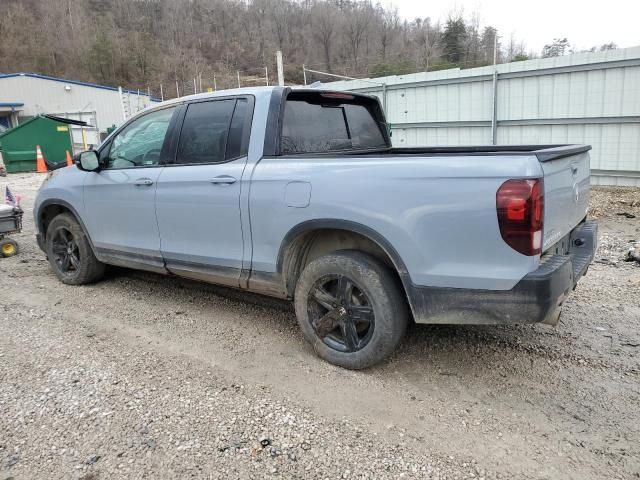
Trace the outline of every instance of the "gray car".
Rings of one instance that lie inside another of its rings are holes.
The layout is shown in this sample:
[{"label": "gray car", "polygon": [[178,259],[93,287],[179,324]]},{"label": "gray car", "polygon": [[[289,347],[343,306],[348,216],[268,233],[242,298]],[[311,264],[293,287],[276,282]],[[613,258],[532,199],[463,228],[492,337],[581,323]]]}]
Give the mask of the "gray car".
[{"label": "gray car", "polygon": [[76,165],[52,172],[39,192],[34,211],[39,243],[59,279],[68,284],[83,284],[101,279],[106,265],[116,265],[206,281],[293,300],[301,331],[321,358],[348,368],[365,368],[387,357],[401,341],[408,322],[486,324],[557,322],[561,304],[586,271],[596,248],[596,225],[586,220],[589,192],[589,146],[569,145],[394,148],[377,98],[341,92],[273,87],[232,90],[181,98],[154,106],[134,117],[108,137],[97,151],[84,152],[76,158]]}]

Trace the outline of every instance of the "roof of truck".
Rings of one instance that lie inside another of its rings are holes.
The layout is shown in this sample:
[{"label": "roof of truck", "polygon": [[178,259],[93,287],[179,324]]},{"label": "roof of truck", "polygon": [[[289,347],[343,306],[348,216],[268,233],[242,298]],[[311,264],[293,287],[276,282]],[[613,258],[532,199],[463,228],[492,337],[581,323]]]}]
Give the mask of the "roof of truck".
[{"label": "roof of truck", "polygon": [[189,95],[167,100],[159,104],[154,104],[149,108],[158,108],[158,106],[163,106],[188,101],[211,98],[232,96],[241,95],[255,95],[255,96],[268,94],[277,89],[290,88],[296,91],[307,91],[311,92],[316,91],[343,93],[360,97],[372,97],[368,94],[349,92],[342,92],[326,88],[319,87],[301,86],[282,87],[278,86],[260,86],[258,87],[246,87],[231,89],[220,90],[213,92],[208,92]]},{"label": "roof of truck", "polygon": [[[183,96],[162,102],[162,105],[169,105],[182,102],[202,99],[211,98],[232,96],[241,95],[259,95],[270,94],[273,90],[284,87],[274,86],[264,86],[260,87],[246,87],[231,89],[220,90],[213,92],[207,92]],[[158,108],[157,103],[151,107]]]}]

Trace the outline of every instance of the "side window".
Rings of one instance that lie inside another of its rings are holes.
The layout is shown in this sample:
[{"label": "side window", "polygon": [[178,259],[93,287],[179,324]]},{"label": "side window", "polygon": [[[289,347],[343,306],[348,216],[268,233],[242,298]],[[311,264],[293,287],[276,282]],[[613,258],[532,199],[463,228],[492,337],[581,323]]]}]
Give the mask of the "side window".
[{"label": "side window", "polygon": [[112,139],[105,168],[110,169],[128,168],[157,165],[159,160],[166,133],[176,107],[172,107],[147,114],[135,120],[121,131]]},{"label": "side window", "polygon": [[386,146],[386,141],[381,130],[381,126],[376,120],[373,114],[364,105],[350,104],[345,104],[344,107],[352,142],[353,148],[360,149],[365,149],[382,148]]},{"label": "side window", "polygon": [[229,131],[229,135],[227,143],[226,159],[238,158],[247,154],[246,146],[243,146],[243,142],[245,131],[245,125],[249,111],[249,104],[247,99],[238,99],[235,108]]},{"label": "side window", "polygon": [[230,99],[189,104],[184,120],[178,145],[176,164],[192,164],[217,163],[225,161],[225,153],[227,146],[227,139],[229,135],[236,100]]}]

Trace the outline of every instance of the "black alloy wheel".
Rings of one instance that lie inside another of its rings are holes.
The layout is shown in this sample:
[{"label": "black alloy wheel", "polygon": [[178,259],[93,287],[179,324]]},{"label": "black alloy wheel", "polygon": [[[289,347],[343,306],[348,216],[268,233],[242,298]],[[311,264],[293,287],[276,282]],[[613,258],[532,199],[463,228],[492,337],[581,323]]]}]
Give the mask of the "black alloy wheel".
[{"label": "black alloy wheel", "polygon": [[100,279],[104,274],[106,266],[95,257],[89,240],[76,219],[70,213],[61,213],[52,219],[46,228],[45,247],[48,259],[53,271],[61,282],[71,285],[80,285],[90,283]]},{"label": "black alloy wheel", "polygon": [[395,350],[404,335],[409,318],[408,305],[399,279],[390,267],[371,255],[355,250],[339,250],[316,258],[307,264],[297,281],[294,297],[296,315],[303,334],[318,356],[335,365],[351,369],[363,369],[381,362]]},{"label": "black alloy wheel", "polygon": [[352,280],[344,275],[328,275],[319,279],[312,288],[308,297],[308,317],[316,334],[326,345],[335,350],[349,353],[359,351],[367,345],[373,334],[375,326],[375,315],[370,301],[361,288]]},{"label": "black alloy wheel", "polygon": [[72,232],[65,227],[61,226],[56,229],[52,238],[52,247],[53,259],[57,267],[61,273],[68,273],[77,271],[80,267],[81,263],[80,251]]}]

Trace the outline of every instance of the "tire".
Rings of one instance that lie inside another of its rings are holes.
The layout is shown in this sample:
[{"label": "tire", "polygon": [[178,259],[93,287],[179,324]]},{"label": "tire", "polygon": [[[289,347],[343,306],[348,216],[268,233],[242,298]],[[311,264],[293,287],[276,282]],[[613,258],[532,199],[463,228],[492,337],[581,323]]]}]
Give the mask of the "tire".
[{"label": "tire", "polygon": [[71,285],[80,285],[94,282],[103,277],[105,270],[105,265],[96,258],[86,235],[74,217],[66,212],[55,217],[50,223],[47,230],[45,247],[49,262],[53,271],[61,282]]},{"label": "tire", "polygon": [[8,238],[0,240],[0,257],[9,257],[17,255],[19,252],[19,246],[17,242]]},{"label": "tire", "polygon": [[390,355],[397,347],[405,334],[409,316],[406,298],[398,279],[386,266],[373,257],[358,251],[344,250],[323,256],[310,262],[303,271],[296,286],[294,301],[298,322],[305,338],[313,347],[318,356],[331,363],[349,369],[364,369],[379,363]]}]

